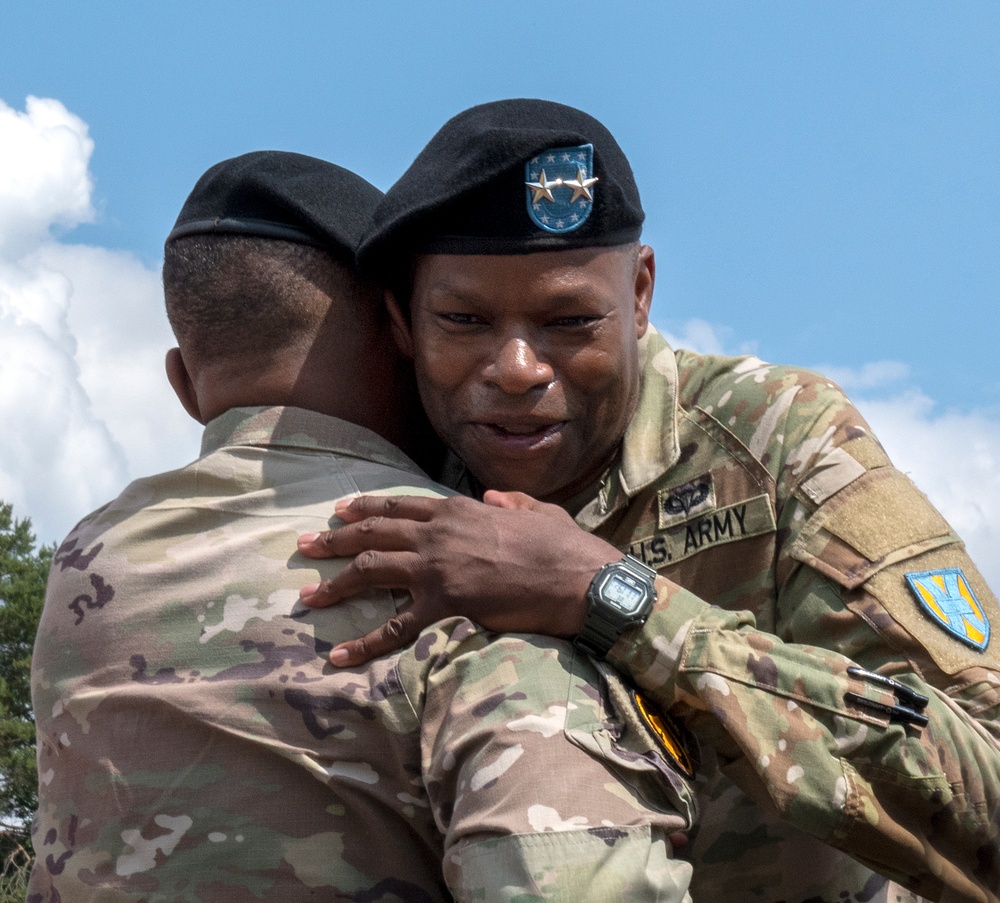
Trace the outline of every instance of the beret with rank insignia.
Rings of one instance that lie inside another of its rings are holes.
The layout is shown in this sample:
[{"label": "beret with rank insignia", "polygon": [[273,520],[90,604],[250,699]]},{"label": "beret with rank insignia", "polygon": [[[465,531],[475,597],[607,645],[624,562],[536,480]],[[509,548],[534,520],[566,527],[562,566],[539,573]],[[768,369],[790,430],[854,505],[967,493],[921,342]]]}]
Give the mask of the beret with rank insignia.
[{"label": "beret with rank insignia", "polygon": [[361,267],[384,277],[414,254],[513,254],[626,244],[638,240],[644,215],[631,167],[613,136],[597,119],[575,108],[544,100],[516,99],[480,104],[453,117],[436,134],[378,206],[358,253]]}]

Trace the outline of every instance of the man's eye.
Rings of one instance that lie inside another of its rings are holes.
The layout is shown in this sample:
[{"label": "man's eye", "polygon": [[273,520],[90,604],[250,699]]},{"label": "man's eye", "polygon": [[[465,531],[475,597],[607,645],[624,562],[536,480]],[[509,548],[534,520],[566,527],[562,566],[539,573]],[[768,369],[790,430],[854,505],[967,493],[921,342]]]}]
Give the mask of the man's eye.
[{"label": "man's eye", "polygon": [[482,317],[472,314],[457,312],[445,312],[438,315],[441,320],[448,324],[461,326],[474,325],[481,325],[486,322]]},{"label": "man's eye", "polygon": [[552,322],[552,325],[561,328],[584,328],[592,326],[600,321],[602,317],[587,315],[581,315],[577,316],[561,317]]}]

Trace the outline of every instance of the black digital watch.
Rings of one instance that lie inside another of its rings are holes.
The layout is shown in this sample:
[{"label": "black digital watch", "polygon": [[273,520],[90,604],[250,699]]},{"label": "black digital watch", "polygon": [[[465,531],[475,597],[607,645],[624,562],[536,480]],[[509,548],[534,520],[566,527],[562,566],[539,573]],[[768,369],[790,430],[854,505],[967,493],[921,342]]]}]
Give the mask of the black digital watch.
[{"label": "black digital watch", "polygon": [[654,580],[657,572],[630,555],[626,555],[621,561],[608,564],[602,567],[592,581],[587,593],[588,610],[583,627],[574,640],[575,645],[595,658],[602,660],[624,631],[644,624],[652,610],[655,599]]}]

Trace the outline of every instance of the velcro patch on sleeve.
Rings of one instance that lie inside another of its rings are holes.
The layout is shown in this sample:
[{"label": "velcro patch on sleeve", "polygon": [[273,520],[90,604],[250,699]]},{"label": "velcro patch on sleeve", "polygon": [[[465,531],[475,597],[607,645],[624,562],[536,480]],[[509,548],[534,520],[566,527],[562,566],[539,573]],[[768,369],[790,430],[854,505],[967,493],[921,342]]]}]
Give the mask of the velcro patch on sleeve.
[{"label": "velcro patch on sleeve", "polygon": [[818,464],[815,473],[802,483],[799,488],[815,505],[820,505],[866,472],[866,468],[841,447],[835,447],[828,452]]},{"label": "velcro patch on sleeve", "polygon": [[812,567],[847,588],[857,587],[882,568],[959,540],[946,521],[906,476],[892,467],[882,467],[864,474],[830,498],[813,513],[790,549],[792,557]]},{"label": "velcro patch on sleeve", "polygon": [[868,470],[891,465],[891,462],[878,440],[869,433],[849,440],[840,447]]}]

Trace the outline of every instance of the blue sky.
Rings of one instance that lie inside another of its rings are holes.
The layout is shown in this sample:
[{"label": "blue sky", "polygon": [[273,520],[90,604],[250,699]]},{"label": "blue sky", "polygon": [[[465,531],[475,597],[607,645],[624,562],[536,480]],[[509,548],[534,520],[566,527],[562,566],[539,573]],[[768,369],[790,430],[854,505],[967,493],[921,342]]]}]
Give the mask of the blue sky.
[{"label": "blue sky", "polygon": [[[12,121],[30,122],[25,98],[52,98],[82,123],[93,152],[84,155],[89,182],[88,209],[52,213],[35,256],[7,257],[9,268],[40,261],[70,281],[64,314],[76,350],[64,364],[80,372],[76,403],[92,416],[98,462],[114,459],[115,474],[78,493],[81,506],[147,466],[181,464],[197,435],[184,429],[184,447],[151,434],[136,439],[136,410],[112,400],[122,383],[94,377],[95,368],[128,343],[108,330],[125,328],[152,362],[169,341],[154,290],[162,242],[194,180],[217,160],[256,148],[288,149],[332,159],[387,189],[446,118],[475,103],[510,96],[540,96],[584,108],[611,128],[633,164],[647,214],[645,238],[658,252],[654,323],[686,345],[821,368],[841,381],[929,494],[993,558],[999,550],[1000,376],[995,365],[1000,273],[1000,6],[992,2],[580,2],[565,5],[518,2],[94,2],[8,2],[0,10],[0,97]],[[88,509],[50,515],[0,442],[0,498],[20,492],[18,509],[59,534]],[[110,283],[114,263],[138,286],[131,301],[86,299]]]}]

